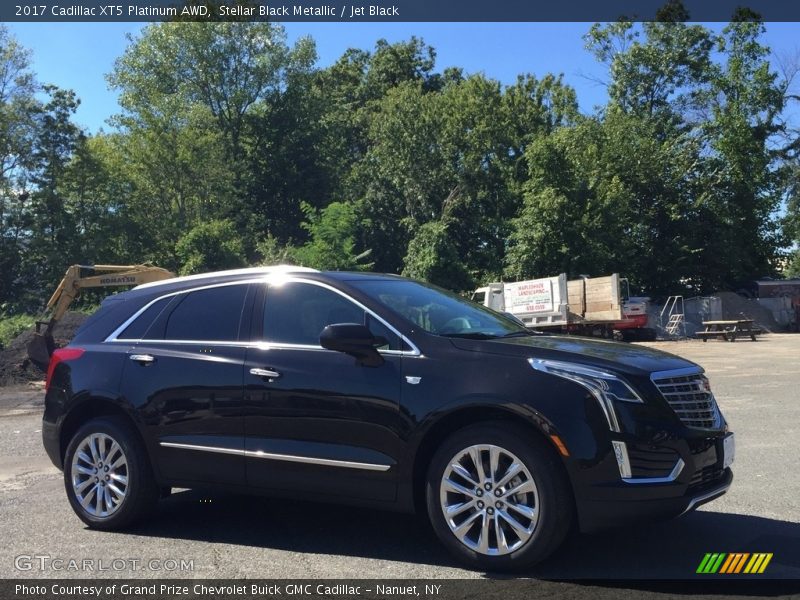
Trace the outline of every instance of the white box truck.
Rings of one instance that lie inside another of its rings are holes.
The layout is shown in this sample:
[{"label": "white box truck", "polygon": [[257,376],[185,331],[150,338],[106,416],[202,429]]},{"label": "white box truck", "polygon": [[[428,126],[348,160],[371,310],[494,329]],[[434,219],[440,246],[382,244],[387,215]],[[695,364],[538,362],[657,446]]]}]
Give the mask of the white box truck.
[{"label": "white box truck", "polygon": [[585,277],[569,281],[564,273],[555,276],[523,281],[492,283],[477,289],[471,297],[474,301],[500,312],[509,313],[531,328],[556,328],[568,332],[609,337],[613,336],[614,324],[624,319],[623,306],[619,273],[601,277]]}]

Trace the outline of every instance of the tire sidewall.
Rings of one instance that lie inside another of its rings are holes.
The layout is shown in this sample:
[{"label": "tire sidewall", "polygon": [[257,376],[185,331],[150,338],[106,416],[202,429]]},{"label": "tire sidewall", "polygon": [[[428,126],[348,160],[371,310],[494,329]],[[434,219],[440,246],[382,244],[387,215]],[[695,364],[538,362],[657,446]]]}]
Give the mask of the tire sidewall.
[{"label": "tire sidewall", "polygon": [[[570,525],[572,501],[569,490],[563,470],[552,450],[533,437],[532,433],[511,424],[493,424],[470,426],[451,435],[438,449],[430,465],[426,481],[426,501],[429,518],[438,537],[454,555],[469,566],[489,570],[505,571],[522,569],[542,560],[552,553],[565,537]],[[485,556],[467,547],[457,539],[446,522],[440,503],[440,482],[451,459],[462,450],[475,444],[493,444],[511,452],[525,464],[532,476],[539,495],[539,518],[531,538],[520,548],[509,554],[500,556]]]}]

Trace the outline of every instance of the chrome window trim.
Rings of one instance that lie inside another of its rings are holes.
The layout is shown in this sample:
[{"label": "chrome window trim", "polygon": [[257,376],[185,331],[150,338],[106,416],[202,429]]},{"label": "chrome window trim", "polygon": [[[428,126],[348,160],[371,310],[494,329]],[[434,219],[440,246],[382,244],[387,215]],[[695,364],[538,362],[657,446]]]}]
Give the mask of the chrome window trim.
[{"label": "chrome window trim", "polygon": [[242,449],[223,448],[219,447],[171,442],[159,442],[161,447],[172,448],[226,454],[237,455],[245,457],[316,465],[358,469],[384,472],[390,469],[391,465],[368,463],[293,455],[270,453],[259,450],[254,451]]},{"label": "chrome window trim", "polygon": [[[415,344],[392,325],[388,321],[360,302],[338,289],[326,283],[297,276],[288,275],[279,277],[280,284],[289,283],[305,283],[318,286],[333,292],[346,299],[377,320],[398,336],[404,342],[412,349],[410,351],[396,350],[392,350],[378,351],[384,353],[394,353],[406,356],[420,356],[421,352]],[[265,340],[261,343],[272,344],[280,344],[280,342],[272,342]],[[267,284],[274,283],[267,280]],[[314,346],[320,348],[322,346]]]},{"label": "chrome window trim", "polygon": [[[264,278],[260,278],[212,284],[180,290],[164,294],[152,300],[137,311],[113,331],[103,342],[114,342],[118,341],[131,342],[138,342],[147,341],[152,342],[175,341],[173,340],[149,340],[145,338],[136,339],[130,338],[119,338],[118,336],[143,313],[154,304],[166,298],[197,291],[237,285],[247,285],[262,282]],[[176,340],[180,343],[211,343],[223,345],[234,342],[221,341],[207,342],[197,340],[186,341]]]},{"label": "chrome window trim", "polygon": [[267,340],[252,342],[208,340],[153,340],[145,338],[119,338],[118,336],[151,306],[163,299],[202,290],[235,285],[266,284],[274,283],[271,279],[277,279],[282,283],[298,282],[311,284],[330,290],[351,302],[362,310],[376,319],[399,337],[412,350],[378,350],[380,354],[419,357],[423,354],[414,343],[378,314],[345,293],[325,283],[300,277],[295,277],[279,272],[269,274],[264,277],[230,282],[226,282],[190,288],[168,293],[154,299],[138,310],[119,326],[106,338],[103,342],[136,343],[155,343],[173,345],[215,345],[252,348],[272,349],[285,349],[329,351],[319,345],[272,342]]}]

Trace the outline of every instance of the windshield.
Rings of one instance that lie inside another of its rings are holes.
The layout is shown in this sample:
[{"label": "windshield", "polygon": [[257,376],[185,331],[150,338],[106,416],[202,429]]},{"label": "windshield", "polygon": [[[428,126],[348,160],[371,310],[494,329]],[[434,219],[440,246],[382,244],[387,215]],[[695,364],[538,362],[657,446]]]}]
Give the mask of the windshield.
[{"label": "windshield", "polygon": [[513,320],[452,293],[431,285],[409,280],[363,280],[350,283],[403,318],[430,333],[447,337],[462,337],[478,339],[532,335],[527,329]]}]

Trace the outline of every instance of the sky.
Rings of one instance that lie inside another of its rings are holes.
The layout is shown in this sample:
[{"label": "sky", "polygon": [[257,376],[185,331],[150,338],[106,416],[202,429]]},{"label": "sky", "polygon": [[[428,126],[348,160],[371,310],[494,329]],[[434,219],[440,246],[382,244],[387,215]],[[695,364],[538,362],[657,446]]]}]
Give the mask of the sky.
[{"label": "sky", "polygon": [[[308,34],[316,41],[320,67],[330,65],[349,47],[372,49],[377,39],[384,38],[391,42],[406,40],[415,34],[437,50],[437,71],[450,66],[460,66],[469,74],[481,72],[506,84],[513,83],[518,74],[531,73],[540,77],[547,73],[563,73],[565,80],[576,89],[581,110],[588,113],[606,101],[605,87],[596,81],[605,77],[605,70],[584,47],[582,37],[591,25],[587,23],[285,23],[289,43]],[[116,92],[108,89],[105,77],[112,69],[115,59],[123,53],[128,43],[126,35],[138,33],[143,23],[38,23],[7,24],[23,46],[32,51],[33,68],[39,81],[74,90],[82,101],[75,120],[93,134],[101,128],[109,130],[106,120],[119,111]],[[769,23],[765,40],[777,57],[800,55],[800,23]]]}]

